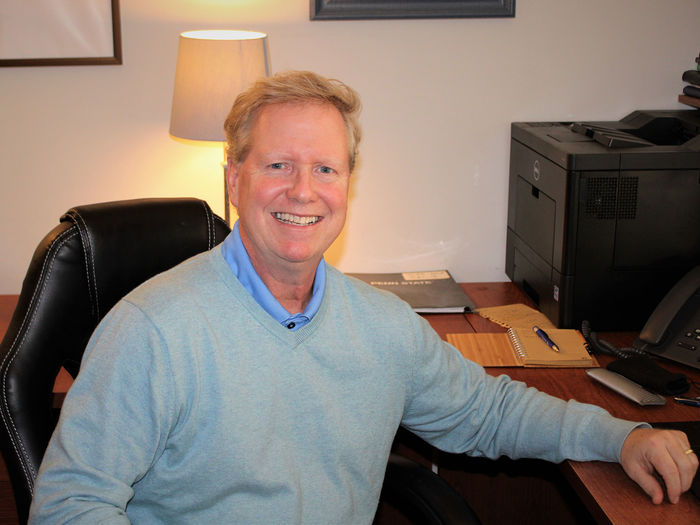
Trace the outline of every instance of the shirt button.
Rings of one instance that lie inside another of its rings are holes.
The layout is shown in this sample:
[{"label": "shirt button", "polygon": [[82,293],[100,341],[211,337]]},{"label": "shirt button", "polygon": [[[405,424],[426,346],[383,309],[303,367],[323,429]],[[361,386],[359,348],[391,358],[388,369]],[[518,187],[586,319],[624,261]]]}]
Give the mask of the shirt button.
[{"label": "shirt button", "polygon": [[297,325],[294,322],[290,322],[287,326],[287,328],[291,330],[292,329]]}]

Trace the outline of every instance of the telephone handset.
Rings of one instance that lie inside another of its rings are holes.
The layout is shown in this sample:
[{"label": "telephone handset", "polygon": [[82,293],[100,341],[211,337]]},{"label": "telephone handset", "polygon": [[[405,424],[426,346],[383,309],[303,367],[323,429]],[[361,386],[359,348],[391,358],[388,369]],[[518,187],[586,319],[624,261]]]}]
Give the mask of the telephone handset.
[{"label": "telephone handset", "polygon": [[657,306],[644,326],[638,338],[633,344],[634,348],[700,369],[700,266],[697,266],[683,277],[668,293]]}]

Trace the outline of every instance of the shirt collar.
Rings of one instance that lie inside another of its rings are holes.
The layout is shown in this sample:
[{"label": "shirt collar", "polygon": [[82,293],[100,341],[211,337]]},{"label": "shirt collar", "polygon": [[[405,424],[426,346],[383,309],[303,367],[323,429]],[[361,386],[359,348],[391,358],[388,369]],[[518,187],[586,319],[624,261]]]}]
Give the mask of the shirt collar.
[{"label": "shirt collar", "polygon": [[257,273],[241,240],[238,221],[237,220],[232,231],[222,243],[222,253],[227,263],[240,282],[264,310],[276,320],[292,330],[297,330],[309,322],[319,310],[325,290],[326,279],[325,262],[322,258],[316,270],[312,293],[312,297],[303,313],[291,314],[282,306],[269,290]]}]

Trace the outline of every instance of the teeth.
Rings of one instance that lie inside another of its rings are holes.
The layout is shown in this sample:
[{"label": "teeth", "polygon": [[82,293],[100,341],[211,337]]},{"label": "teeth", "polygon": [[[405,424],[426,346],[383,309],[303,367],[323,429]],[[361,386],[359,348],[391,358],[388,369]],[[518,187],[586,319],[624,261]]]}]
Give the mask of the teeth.
[{"label": "teeth", "polygon": [[287,224],[300,225],[304,226],[314,224],[320,220],[320,216],[299,216],[288,213],[276,212],[274,215],[276,219]]}]

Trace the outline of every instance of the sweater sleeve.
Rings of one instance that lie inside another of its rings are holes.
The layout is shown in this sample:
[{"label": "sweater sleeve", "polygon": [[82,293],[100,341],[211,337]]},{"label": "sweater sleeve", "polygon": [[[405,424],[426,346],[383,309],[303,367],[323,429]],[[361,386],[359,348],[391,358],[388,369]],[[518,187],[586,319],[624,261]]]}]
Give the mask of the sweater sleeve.
[{"label": "sweater sleeve", "polygon": [[65,399],[60,420],[50,442],[39,472],[30,513],[30,524],[85,523],[129,523],[124,509],[133,495],[132,485],[140,480],[162,452],[168,432],[173,423],[172,409],[173,397],[170,366],[159,335],[142,312],[130,303],[122,302],[108,315],[95,332],[86,350],[80,372]]},{"label": "sweater sleeve", "polygon": [[440,339],[424,320],[416,316],[413,376],[402,423],[408,429],[439,448],[451,452],[465,452],[471,455],[495,458],[504,455],[513,458],[537,458],[557,462],[565,459],[618,461],[622,445],[627,436],[638,424],[614,418],[600,407],[556,398],[502,375],[498,377],[489,376],[482,367],[462,357],[457,350]]}]

